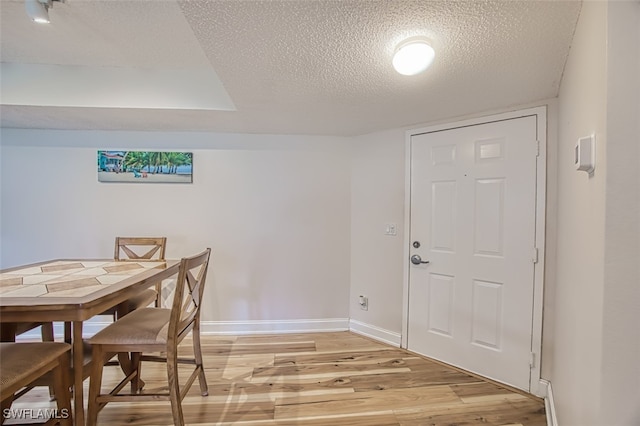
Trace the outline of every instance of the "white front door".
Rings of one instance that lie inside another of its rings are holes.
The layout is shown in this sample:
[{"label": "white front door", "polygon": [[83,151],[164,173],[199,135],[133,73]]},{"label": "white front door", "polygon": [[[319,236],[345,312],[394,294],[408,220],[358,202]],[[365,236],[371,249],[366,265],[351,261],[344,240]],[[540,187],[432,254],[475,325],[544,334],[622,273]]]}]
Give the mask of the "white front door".
[{"label": "white front door", "polygon": [[534,269],[536,222],[536,116],[522,117],[411,136],[410,254],[430,263],[411,264],[409,268],[408,349],[524,390],[529,390],[534,291]]}]

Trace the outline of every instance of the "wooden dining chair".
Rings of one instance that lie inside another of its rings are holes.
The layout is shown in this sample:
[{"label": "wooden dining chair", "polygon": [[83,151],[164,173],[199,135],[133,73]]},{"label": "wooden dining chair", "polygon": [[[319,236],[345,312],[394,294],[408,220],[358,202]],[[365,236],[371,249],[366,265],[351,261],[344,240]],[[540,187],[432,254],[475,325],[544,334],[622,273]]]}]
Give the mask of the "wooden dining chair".
[{"label": "wooden dining chair", "polygon": [[[166,237],[116,237],[115,241],[114,258],[117,261],[158,261],[165,260],[166,242]],[[157,308],[161,306],[161,301],[162,283],[160,282],[155,284],[155,289],[146,289],[132,298],[105,313],[106,314],[113,314],[116,318],[121,317],[136,309],[149,306],[153,302]]]},{"label": "wooden dining chair", "polygon": [[[54,331],[52,322],[2,322],[0,325],[0,342],[15,342],[17,337],[39,327],[42,329],[40,331],[42,342],[54,342]],[[55,398],[55,391],[52,383],[48,383],[51,400]]]},{"label": "wooden dining chair", "polygon": [[[115,237],[114,258],[115,261],[161,261],[165,260],[166,243],[166,237]],[[100,315],[111,315],[114,321],[123,316],[136,309],[149,306],[153,303],[159,308],[161,301],[161,291],[162,283],[160,282],[155,284],[155,288],[149,288],[142,291],[138,294],[116,306],[110,308],[100,313]],[[70,341],[71,329],[71,323],[67,321],[64,325],[64,331],[65,341]]]},{"label": "wooden dining chair", "polygon": [[[199,381],[200,391],[203,396],[209,395],[203,366],[200,339],[200,317],[203,294],[211,250],[209,248],[201,253],[181,260],[175,292],[171,308],[148,307],[135,310],[97,333],[89,341],[92,346],[92,359],[105,359],[120,353],[130,353],[132,362],[128,374],[115,388],[102,394],[102,378],[103,366],[99,363],[92,363],[89,388],[87,426],[96,425],[98,412],[109,402],[170,400],[174,425],[184,426],[182,400],[197,377]],[[165,362],[167,370],[168,392],[143,391],[140,385],[140,370],[142,361]],[[178,346],[190,332],[192,336],[193,358],[178,358]],[[181,386],[178,373],[178,364],[188,364],[194,366],[189,378]],[[129,382],[131,386],[131,393],[121,393]],[[167,354],[165,356],[149,355],[151,353]]]},{"label": "wooden dining chair", "polygon": [[1,342],[0,347],[0,394],[2,413],[2,424],[6,418],[19,416],[20,411],[16,410],[16,414],[12,416],[11,406],[13,401],[26,393],[39,380],[52,373],[58,411],[43,424],[53,424],[72,425],[72,420],[70,388],[70,345],[62,342]]}]

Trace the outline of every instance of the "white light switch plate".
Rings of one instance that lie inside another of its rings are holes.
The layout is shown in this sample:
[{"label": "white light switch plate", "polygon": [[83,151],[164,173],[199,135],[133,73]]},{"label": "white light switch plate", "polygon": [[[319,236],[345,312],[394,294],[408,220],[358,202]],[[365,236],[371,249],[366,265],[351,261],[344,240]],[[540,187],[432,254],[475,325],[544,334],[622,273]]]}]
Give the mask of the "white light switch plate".
[{"label": "white light switch plate", "polygon": [[385,229],[385,235],[389,235],[393,236],[397,235],[397,225],[394,223],[387,223]]}]

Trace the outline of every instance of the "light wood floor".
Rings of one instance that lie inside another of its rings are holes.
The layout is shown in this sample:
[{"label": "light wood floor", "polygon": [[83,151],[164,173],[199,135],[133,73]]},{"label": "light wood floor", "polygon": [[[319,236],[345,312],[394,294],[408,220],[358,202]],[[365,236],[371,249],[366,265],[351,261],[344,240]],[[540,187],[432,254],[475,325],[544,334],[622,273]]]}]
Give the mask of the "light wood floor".
[{"label": "light wood floor", "polygon": [[[343,425],[363,426],[466,425],[547,425],[543,400],[514,391],[425,358],[348,332],[227,337],[203,336],[204,363],[209,387],[209,397],[201,397],[196,382],[183,402],[186,422],[191,425]],[[110,403],[101,411],[98,419],[100,425],[172,425],[169,402]],[[166,371],[162,364],[149,363],[143,366],[142,374],[148,391],[162,386]],[[115,383],[121,379],[118,367],[106,367],[104,382]],[[41,389],[20,404],[32,404],[37,400],[46,401],[46,389]]]}]

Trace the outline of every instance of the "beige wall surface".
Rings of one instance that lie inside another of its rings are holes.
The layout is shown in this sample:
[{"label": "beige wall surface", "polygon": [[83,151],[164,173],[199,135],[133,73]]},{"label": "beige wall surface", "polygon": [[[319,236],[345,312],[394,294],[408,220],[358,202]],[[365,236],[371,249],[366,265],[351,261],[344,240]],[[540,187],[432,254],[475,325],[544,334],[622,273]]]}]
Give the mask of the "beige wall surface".
[{"label": "beige wall surface", "polygon": [[[596,421],[600,403],[600,382],[598,372],[600,368],[602,339],[602,308],[604,265],[604,224],[606,157],[606,65],[603,59],[606,55],[606,2],[585,2],[583,6],[561,86],[559,100],[558,210],[557,281],[555,295],[555,318],[554,343],[551,379],[557,407],[559,425],[589,425]],[[597,163],[595,173],[591,176],[574,168],[574,148],[578,138],[595,134]]]},{"label": "beige wall surface", "polygon": [[[349,141],[341,138],[185,133],[46,131],[2,129],[1,166],[1,266],[5,267],[54,258],[113,256],[114,236],[163,235],[168,237],[167,257],[178,258],[211,246],[213,262],[207,286],[203,321],[290,320],[348,318],[350,270],[350,176]],[[193,151],[194,175],[192,184],[103,183],[97,181],[97,149],[125,149]]]},{"label": "beige wall surface", "polygon": [[640,333],[637,328],[640,323],[640,175],[638,171],[640,150],[640,1],[610,2],[608,6],[607,53],[607,172],[606,193],[604,275],[601,411],[601,421],[614,425],[640,424]]},{"label": "beige wall surface", "polygon": [[[403,255],[404,241],[404,207],[405,133],[402,128],[363,136],[355,139],[351,188],[352,197],[351,250],[352,267],[351,272],[351,289],[350,306],[351,318],[399,335],[402,329]],[[358,295],[368,296],[369,306],[367,311],[362,310],[358,304]],[[395,224],[397,233],[395,236],[385,234],[387,224]]]},{"label": "beige wall surface", "polygon": [[[555,319],[553,357],[551,378],[559,424],[568,426],[640,424],[640,335],[636,329],[640,319],[640,250],[639,205],[640,189],[637,170],[640,145],[640,100],[638,84],[640,53],[640,3],[628,1],[584,2],[561,86],[559,100],[558,233],[557,279],[554,311]],[[592,177],[573,169],[574,147],[578,137],[596,134],[596,171]]]}]

